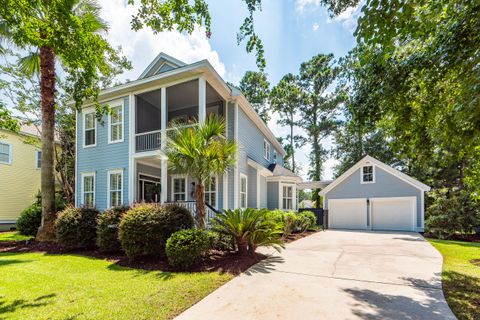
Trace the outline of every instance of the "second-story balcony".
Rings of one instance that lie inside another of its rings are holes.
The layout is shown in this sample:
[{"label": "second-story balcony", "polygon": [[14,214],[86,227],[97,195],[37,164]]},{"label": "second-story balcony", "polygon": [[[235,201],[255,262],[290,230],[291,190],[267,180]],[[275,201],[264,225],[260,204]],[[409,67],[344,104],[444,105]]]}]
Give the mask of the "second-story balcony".
[{"label": "second-story balcony", "polygon": [[213,113],[222,116],[225,114],[225,102],[219,94],[203,79],[193,80],[147,92],[135,95],[135,152],[138,153],[163,149],[166,143],[166,138],[171,125],[190,125],[194,122],[201,121],[208,115]]}]

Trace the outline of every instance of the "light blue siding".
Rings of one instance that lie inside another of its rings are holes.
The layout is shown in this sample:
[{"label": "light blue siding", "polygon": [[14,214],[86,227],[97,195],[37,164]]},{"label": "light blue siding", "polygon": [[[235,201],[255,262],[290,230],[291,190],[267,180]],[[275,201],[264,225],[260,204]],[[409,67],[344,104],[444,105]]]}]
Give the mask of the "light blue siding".
[{"label": "light blue siding", "polygon": [[267,184],[266,177],[262,176],[260,176],[260,187],[259,185],[260,191],[260,208],[267,208]]},{"label": "light blue siding", "polygon": [[93,147],[83,148],[83,115],[79,111],[77,124],[78,128],[77,147],[77,160],[76,185],[77,205],[81,205],[81,174],[88,172],[95,172],[95,202],[98,209],[103,210],[107,208],[107,171],[112,170],[123,169],[123,203],[128,204],[128,187],[129,176],[128,172],[129,156],[129,148],[128,144],[129,130],[128,122],[130,109],[128,97],[123,97],[124,101],[124,138],[123,142],[108,144],[108,118],[106,114],[102,117],[101,121],[97,121],[96,146]]},{"label": "light blue siding", "polygon": [[422,227],[423,217],[423,211],[421,199],[422,191],[410,184],[387,172],[377,166],[375,169],[375,183],[369,184],[364,184],[360,183],[360,169],[357,170],[325,195],[325,209],[328,209],[328,199],[364,198],[387,197],[400,197],[415,196],[417,199],[417,227]]},{"label": "light blue siding", "polygon": [[250,166],[248,166],[247,171],[247,180],[248,186],[247,193],[248,207],[255,208],[257,207],[257,187],[258,189],[257,182],[257,170],[253,168]]}]

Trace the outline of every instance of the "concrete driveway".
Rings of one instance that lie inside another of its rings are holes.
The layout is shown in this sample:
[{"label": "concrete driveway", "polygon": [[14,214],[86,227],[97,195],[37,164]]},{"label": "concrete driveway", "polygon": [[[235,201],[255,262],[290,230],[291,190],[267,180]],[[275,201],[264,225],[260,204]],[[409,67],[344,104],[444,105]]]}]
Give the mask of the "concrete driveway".
[{"label": "concrete driveway", "polygon": [[417,233],[411,233],[338,231],[328,230],[291,243],[281,254],[275,254],[226,284],[180,315],[178,319],[342,319],[455,319],[444,299],[441,287],[442,256]]}]

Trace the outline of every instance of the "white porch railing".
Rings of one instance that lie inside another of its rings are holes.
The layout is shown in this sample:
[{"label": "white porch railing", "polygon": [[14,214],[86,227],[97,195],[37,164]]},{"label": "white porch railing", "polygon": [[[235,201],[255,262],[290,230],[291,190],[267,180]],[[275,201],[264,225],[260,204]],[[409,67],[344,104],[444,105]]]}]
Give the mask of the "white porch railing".
[{"label": "white porch railing", "polygon": [[[178,201],[176,202],[166,202],[166,204],[174,204],[187,208],[191,213],[193,218],[196,219],[197,209],[196,202],[194,201]],[[210,225],[210,222],[213,217],[217,214],[216,210],[208,204],[207,203],[205,207],[206,211],[206,221],[205,221],[207,226]]]},{"label": "white porch railing", "polygon": [[135,139],[135,148],[136,152],[143,152],[148,151],[159,150],[161,147],[161,130],[157,130],[153,131],[141,133],[136,134]]}]

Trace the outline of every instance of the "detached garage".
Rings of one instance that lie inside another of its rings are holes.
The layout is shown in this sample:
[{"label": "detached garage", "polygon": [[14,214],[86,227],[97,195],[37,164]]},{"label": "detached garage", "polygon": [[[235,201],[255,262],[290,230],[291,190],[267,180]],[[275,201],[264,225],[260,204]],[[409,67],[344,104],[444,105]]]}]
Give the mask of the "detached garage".
[{"label": "detached garage", "polygon": [[430,187],[407,175],[385,164],[370,156],[366,156],[319,193],[324,199],[324,209],[328,210],[328,227],[342,229],[386,230],[403,231],[423,231],[424,225],[424,192],[429,191]]}]

